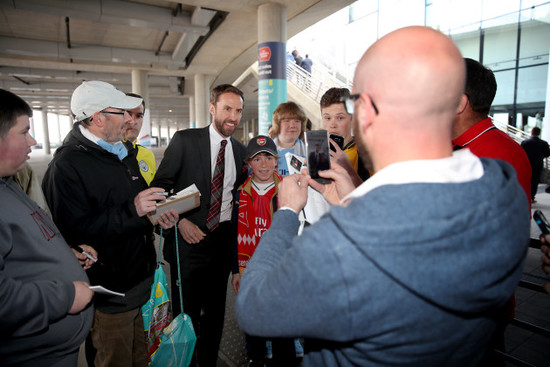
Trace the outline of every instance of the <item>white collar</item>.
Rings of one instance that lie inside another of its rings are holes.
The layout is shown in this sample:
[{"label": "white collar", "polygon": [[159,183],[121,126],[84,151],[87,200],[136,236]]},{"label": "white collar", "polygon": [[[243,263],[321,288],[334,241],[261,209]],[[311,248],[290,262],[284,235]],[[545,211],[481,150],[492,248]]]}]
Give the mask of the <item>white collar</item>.
[{"label": "white collar", "polygon": [[81,124],[78,125],[78,126],[83,136],[92,142],[96,144],[101,139],[98,137]]},{"label": "white collar", "polygon": [[414,160],[395,163],[388,166],[378,172],[342,199],[341,204],[345,202],[362,196],[374,189],[381,186],[392,184],[425,183],[461,183],[475,180],[481,178],[484,172],[483,166],[479,158],[472,153],[467,148],[457,151],[455,151],[451,157],[441,159],[425,160]]}]

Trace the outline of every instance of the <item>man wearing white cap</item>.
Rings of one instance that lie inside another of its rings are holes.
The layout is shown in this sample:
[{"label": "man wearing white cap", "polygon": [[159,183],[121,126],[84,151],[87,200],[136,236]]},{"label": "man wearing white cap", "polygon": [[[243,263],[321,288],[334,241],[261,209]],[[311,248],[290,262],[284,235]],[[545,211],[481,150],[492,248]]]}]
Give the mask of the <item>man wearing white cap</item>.
[{"label": "man wearing white cap", "polygon": [[[148,300],[155,264],[155,250],[153,244],[153,228],[146,216],[163,197],[161,188],[148,188],[140,172],[136,158],[137,150],[125,146],[122,142],[125,131],[134,123],[127,111],[141,105],[142,99],[129,96],[107,83],[99,81],[87,81],[76,88],[71,98],[71,109],[75,117],[74,127],[57,150],[43,180],[43,189],[56,224],[70,246],[85,243],[97,249],[98,261],[88,272],[91,285],[98,285],[126,295],[120,296],[96,294],[94,299],[96,308],[91,333],[94,346],[97,350],[95,366],[121,365],[130,361],[133,366],[148,366],[141,312],[140,308]],[[164,216],[159,223],[165,228],[172,227],[178,215],[172,211],[168,216]]]}]

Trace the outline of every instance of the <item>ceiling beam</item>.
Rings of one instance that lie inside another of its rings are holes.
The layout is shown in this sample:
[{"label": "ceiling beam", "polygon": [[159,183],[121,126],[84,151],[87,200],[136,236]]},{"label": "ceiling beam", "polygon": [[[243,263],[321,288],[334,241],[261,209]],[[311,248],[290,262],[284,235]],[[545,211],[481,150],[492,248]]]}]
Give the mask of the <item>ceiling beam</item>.
[{"label": "ceiling beam", "polygon": [[134,27],[149,28],[173,32],[203,35],[208,34],[209,28],[205,26],[191,24],[191,14],[184,13],[174,16],[170,8],[117,0],[75,0],[67,1],[45,0],[18,0],[16,1],[0,1],[0,7],[25,10],[56,15],[60,15],[102,23],[118,25],[122,24]]}]

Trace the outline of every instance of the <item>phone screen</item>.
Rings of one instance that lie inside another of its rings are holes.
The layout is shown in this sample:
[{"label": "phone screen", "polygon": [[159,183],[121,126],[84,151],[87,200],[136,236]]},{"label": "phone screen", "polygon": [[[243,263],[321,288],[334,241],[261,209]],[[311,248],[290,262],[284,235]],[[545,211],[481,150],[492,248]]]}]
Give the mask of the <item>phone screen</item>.
[{"label": "phone screen", "polygon": [[321,183],[329,183],[330,179],[323,178],[319,176],[318,171],[327,170],[331,168],[330,164],[329,143],[329,136],[327,130],[316,130],[314,131],[306,131],[305,134],[307,157],[307,164],[310,176],[317,181]]}]

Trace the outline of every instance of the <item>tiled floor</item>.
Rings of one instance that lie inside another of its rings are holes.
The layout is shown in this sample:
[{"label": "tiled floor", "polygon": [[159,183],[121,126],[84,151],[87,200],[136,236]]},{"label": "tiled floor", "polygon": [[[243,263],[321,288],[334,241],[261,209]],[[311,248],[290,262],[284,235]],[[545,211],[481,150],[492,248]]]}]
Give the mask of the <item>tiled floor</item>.
[{"label": "tiled floor", "polygon": [[[534,366],[541,367],[550,366],[550,338],[540,336],[534,333],[523,330],[515,326],[509,325],[506,332],[506,348],[508,353],[529,363]],[[225,326],[218,361],[218,367],[238,367],[246,365],[244,346],[244,337],[236,322],[233,308],[235,295],[229,283],[228,287]],[[550,329],[550,295],[529,290],[519,287],[516,292],[516,318]],[[524,280],[542,284],[547,278],[540,268],[540,251],[536,249],[529,249],[524,271]],[[44,156],[42,151],[32,153],[30,163],[37,176],[41,179],[47,167],[50,157]],[[532,210],[541,209],[550,220],[550,195],[544,192],[544,185],[539,185],[539,192],[536,198],[538,202],[532,205]],[[539,234],[539,230],[532,221],[531,237],[536,238]],[[159,161],[162,156],[162,148],[153,150]],[[79,363],[79,367],[88,366],[82,357]],[[507,366],[514,366],[510,362]]]}]

